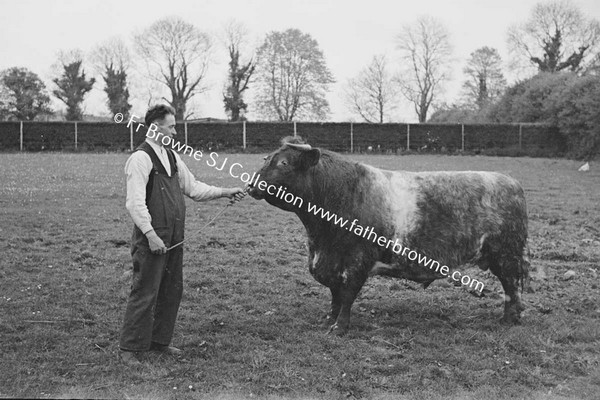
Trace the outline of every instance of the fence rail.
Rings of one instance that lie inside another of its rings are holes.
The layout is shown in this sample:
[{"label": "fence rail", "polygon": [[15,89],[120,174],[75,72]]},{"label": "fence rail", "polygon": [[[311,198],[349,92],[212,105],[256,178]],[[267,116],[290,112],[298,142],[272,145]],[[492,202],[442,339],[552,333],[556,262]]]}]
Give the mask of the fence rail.
[{"label": "fence rail", "polygon": [[[538,124],[395,124],[341,123],[328,122],[324,123],[294,122],[287,123],[257,122],[224,123],[220,122],[183,122],[178,125],[178,131],[185,144],[197,149],[210,150],[233,150],[270,151],[277,148],[282,137],[290,135],[300,135],[314,146],[342,152],[396,152],[410,150],[419,151],[472,152],[509,150],[525,155],[560,155],[566,151],[566,140],[557,127]],[[146,128],[133,124],[106,122],[0,122],[0,150],[22,151],[131,151],[144,140]]]}]

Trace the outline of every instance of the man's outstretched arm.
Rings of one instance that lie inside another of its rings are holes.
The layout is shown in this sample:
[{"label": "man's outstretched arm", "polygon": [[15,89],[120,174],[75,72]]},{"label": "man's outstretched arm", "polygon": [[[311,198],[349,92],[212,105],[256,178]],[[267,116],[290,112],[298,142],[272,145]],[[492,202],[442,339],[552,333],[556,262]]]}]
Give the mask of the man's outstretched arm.
[{"label": "man's outstretched arm", "polygon": [[177,153],[176,155],[179,174],[179,178],[180,186],[184,194],[196,201],[202,201],[225,197],[232,198],[238,200],[244,197],[245,193],[243,189],[239,187],[235,188],[223,188],[209,185],[196,180],[194,176],[181,159]]}]

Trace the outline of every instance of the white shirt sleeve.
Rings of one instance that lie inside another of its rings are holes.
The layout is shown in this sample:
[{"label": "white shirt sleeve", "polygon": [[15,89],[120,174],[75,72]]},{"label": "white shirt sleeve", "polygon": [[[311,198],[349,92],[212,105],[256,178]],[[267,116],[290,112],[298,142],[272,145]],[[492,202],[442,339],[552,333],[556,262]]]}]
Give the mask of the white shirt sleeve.
[{"label": "white shirt sleeve", "polygon": [[146,187],[152,167],[152,161],[146,152],[142,151],[136,151],[128,159],[125,166],[125,171],[127,182],[127,188],[126,207],[129,212],[132,219],[136,226],[145,234],[153,229],[151,222],[151,217],[146,204]]},{"label": "white shirt sleeve", "polygon": [[179,184],[184,194],[196,201],[200,201],[209,200],[222,197],[223,192],[222,188],[209,185],[196,180],[194,176],[183,162],[177,153],[173,152],[174,155],[177,161],[177,165],[179,173]]}]

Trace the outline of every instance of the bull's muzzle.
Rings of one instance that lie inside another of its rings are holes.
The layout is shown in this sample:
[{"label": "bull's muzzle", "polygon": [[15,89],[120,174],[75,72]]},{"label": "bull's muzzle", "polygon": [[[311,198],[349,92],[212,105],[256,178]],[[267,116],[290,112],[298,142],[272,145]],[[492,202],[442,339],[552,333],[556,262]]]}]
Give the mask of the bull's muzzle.
[{"label": "bull's muzzle", "polygon": [[264,198],[264,192],[255,187],[254,182],[250,182],[252,183],[247,184],[245,188],[245,189],[249,195],[256,199],[260,200]]}]

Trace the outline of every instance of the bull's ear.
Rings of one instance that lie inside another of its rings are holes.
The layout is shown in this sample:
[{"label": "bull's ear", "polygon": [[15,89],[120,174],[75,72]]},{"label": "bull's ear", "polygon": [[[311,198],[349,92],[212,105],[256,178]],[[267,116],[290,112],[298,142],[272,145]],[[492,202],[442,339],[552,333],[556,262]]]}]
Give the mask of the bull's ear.
[{"label": "bull's ear", "polygon": [[313,148],[313,149],[301,152],[301,164],[303,168],[303,169],[307,169],[317,164],[319,161],[321,154],[319,149],[317,148]]}]

